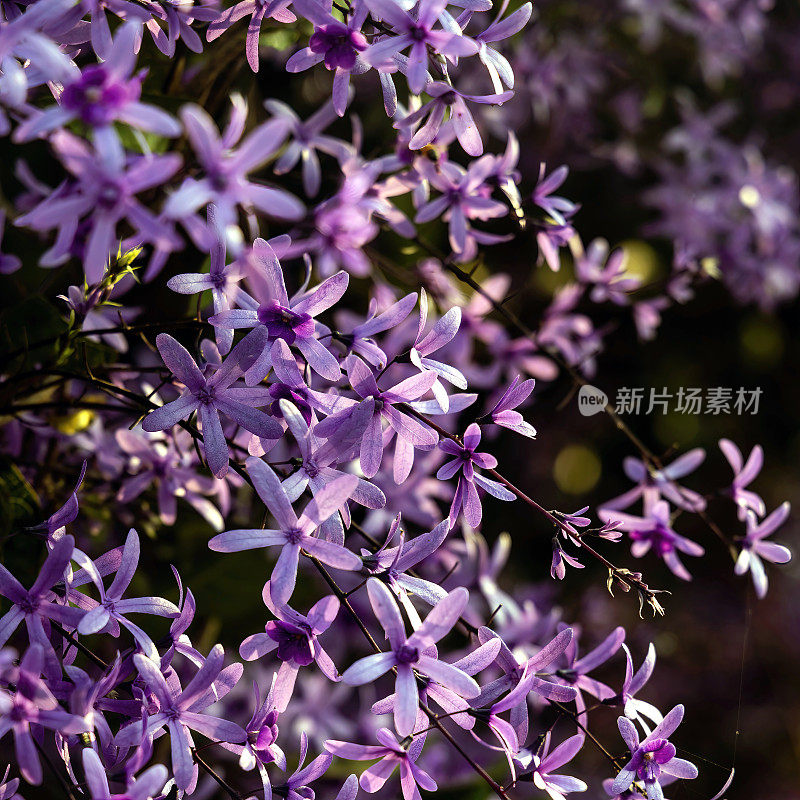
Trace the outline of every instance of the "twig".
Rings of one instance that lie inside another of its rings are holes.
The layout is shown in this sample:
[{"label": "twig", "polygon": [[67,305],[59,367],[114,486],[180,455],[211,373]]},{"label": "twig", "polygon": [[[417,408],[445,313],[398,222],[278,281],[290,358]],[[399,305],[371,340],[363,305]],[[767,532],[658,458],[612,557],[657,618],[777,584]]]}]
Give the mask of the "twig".
[{"label": "twig", "polygon": [[[624,570],[618,567],[588,544],[578,531],[572,528],[565,522],[530,497],[495,469],[485,469],[487,473],[502,484],[517,497],[546,518],[582,547],[587,553],[602,563],[616,579],[629,588],[637,590],[641,595],[645,595],[649,604],[656,610],[660,607],[655,597],[655,592],[648,587],[646,583],[628,570]],[[440,436],[451,440],[459,445],[463,444],[460,436],[451,433],[418,412],[412,407],[406,404],[398,404],[404,412],[418,419],[433,428]]]},{"label": "twig", "polygon": [[234,800],[242,800],[243,795],[220,776],[199,754],[196,748],[192,748],[192,755],[195,762]]},{"label": "twig", "polygon": [[66,779],[56,768],[49,756],[41,745],[34,736],[30,736],[37,750],[56,779],[62,789],[70,800],[78,800],[72,788]]},{"label": "twig", "polygon": [[68,632],[56,621],[51,621],[51,624],[60,635],[74,646],[84,655],[105,672],[109,669],[109,665],[100,657],[78,640],[74,636]]}]

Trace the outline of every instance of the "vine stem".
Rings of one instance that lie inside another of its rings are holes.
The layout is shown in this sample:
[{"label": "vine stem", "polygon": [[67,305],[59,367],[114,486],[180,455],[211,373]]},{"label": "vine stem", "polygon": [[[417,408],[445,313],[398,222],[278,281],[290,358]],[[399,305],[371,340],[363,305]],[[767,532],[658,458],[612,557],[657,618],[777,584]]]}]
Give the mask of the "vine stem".
[{"label": "vine stem", "polygon": [[196,748],[192,748],[192,755],[194,760],[198,765],[205,772],[234,800],[241,800],[245,796],[221,777],[200,755]]},{"label": "vine stem", "polygon": [[51,624],[60,635],[67,641],[74,646],[84,655],[88,658],[97,666],[105,672],[109,670],[109,665],[100,657],[78,640],[58,623],[52,619]]},{"label": "vine stem", "polygon": [[[580,547],[603,564],[616,579],[631,589],[635,589],[646,596],[650,604],[656,601],[654,591],[650,589],[646,583],[627,570],[623,570],[615,565],[586,542],[579,532],[575,530],[553,513],[546,509],[511,482],[495,469],[484,470],[502,484],[517,497],[546,518],[572,539],[576,540]],[[464,445],[461,437],[446,430],[426,417],[407,404],[398,404],[405,412],[430,426],[442,437],[449,439],[459,445]]]},{"label": "vine stem", "polygon": [[[620,575],[618,568],[587,544],[559,518],[528,496],[494,469],[491,474],[518,497],[578,541],[592,555],[599,560],[624,583],[650,593],[645,584],[637,582],[635,578]],[[469,754],[430,708],[420,700],[420,707],[431,723],[467,762],[475,772],[501,800],[510,800],[506,789],[499,783],[478,763]],[[105,392],[119,396],[132,403],[134,407],[123,406],[120,410],[136,411],[136,406],[146,410],[157,407],[153,403],[135,393],[94,377],[54,369],[51,373],[67,379],[79,379]],[[349,595],[341,589],[325,567],[314,557],[308,556],[318,571],[358,626],[375,652],[383,652],[364,622],[349,601]],[[229,795],[234,800],[241,800],[243,795],[221,777],[193,750],[194,759]],[[411,407],[403,405],[404,410],[432,427],[439,435],[461,444],[460,437],[445,430]],[[252,486],[250,479],[243,467],[229,458],[232,469]],[[184,422],[184,426],[195,438],[200,437],[199,432]],[[92,653],[84,653],[97,664],[108,666]],[[592,735],[592,740],[605,754],[611,756]],[[583,729],[583,725],[566,709],[562,709]],[[374,539],[364,532],[368,542],[374,543]],[[64,631],[65,638],[73,639]],[[78,647],[81,643],[73,642]]]},{"label": "vine stem", "polygon": [[116,333],[135,334],[153,330],[164,330],[172,328],[187,328],[214,329],[209,323],[193,319],[189,320],[177,320],[166,324],[154,322],[115,326],[85,331],[68,330],[54,336],[47,337],[27,344],[6,354],[0,355],[0,364],[9,363],[19,356],[44,346],[55,343],[63,339],[67,340],[71,337],[78,338],[86,338]]},{"label": "vine stem", "polygon": [[[492,306],[493,310],[499,314],[535,345],[540,348],[568,374],[575,385],[580,387],[590,385],[584,377],[558,353],[551,348],[542,347],[535,332],[524,323],[514,311],[508,309],[494,298],[467,272],[442,255],[438,250],[417,236],[415,240],[423,249],[440,260],[444,267],[459,280],[481,295]],[[651,470],[663,471],[663,464],[661,460],[625,422],[612,404],[607,401],[602,407],[615,427],[624,435],[638,452]],[[694,511],[704,523],[726,547],[733,560],[737,560],[738,554],[732,543],[710,516],[704,510]],[[683,488],[676,485],[677,490],[683,495]]]},{"label": "vine stem", "polygon": [[58,771],[47,753],[34,736],[30,736],[37,750],[56,779],[69,800],[78,800],[69,783],[63,775]]},{"label": "vine stem", "polygon": [[[497,796],[503,800],[510,800],[506,790],[479,764],[467,753],[451,733],[443,725],[436,714],[420,699],[420,707],[431,723],[469,764],[474,771],[482,778]],[[359,615],[352,606],[346,593],[341,589],[325,567],[312,555],[310,559],[334,594],[356,623],[376,653],[383,652],[380,646],[372,635]]]}]

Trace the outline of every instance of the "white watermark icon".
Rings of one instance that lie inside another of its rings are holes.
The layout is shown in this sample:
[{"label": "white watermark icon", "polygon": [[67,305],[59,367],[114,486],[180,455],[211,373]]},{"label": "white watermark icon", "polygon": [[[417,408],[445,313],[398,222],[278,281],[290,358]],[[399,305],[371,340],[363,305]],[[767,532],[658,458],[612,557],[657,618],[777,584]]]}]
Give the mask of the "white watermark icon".
[{"label": "white watermark icon", "polygon": [[[613,408],[618,415],[663,414],[672,413],[690,415],[756,415],[759,410],[762,388],[701,387],[680,387],[672,392],[667,388],[621,387],[617,392]],[[581,385],[578,395],[578,409],[583,416],[592,416],[604,410],[609,403],[607,395],[601,390],[589,384]]]},{"label": "white watermark icon", "polygon": [[592,416],[604,410],[608,403],[608,398],[606,394],[599,389],[591,385],[585,384],[580,387],[578,394],[578,401],[580,413],[585,416]]}]

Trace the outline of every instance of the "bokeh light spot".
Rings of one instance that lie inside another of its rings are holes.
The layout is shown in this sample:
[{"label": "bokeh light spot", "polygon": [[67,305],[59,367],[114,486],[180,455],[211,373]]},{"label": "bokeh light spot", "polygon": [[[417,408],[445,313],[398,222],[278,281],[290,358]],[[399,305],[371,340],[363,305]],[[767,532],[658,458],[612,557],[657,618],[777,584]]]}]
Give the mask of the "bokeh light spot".
[{"label": "bokeh light spot", "polygon": [[553,470],[553,477],[559,489],[565,493],[578,494],[588,491],[595,487],[599,480],[601,473],[601,464],[595,451],[584,445],[576,444],[569,444],[561,450],[555,460]]},{"label": "bokeh light spot", "polygon": [[740,335],[740,339],[742,355],[745,361],[760,368],[770,368],[775,366],[780,362],[784,352],[784,341],[782,332],[774,320],[770,320],[755,317],[748,320],[743,324]]}]

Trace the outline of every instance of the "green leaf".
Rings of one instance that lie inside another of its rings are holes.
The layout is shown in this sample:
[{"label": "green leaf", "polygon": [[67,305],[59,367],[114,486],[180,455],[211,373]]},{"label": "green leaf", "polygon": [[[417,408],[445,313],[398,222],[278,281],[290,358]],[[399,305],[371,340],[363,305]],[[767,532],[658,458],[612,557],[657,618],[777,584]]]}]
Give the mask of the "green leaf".
[{"label": "green leaf", "polygon": [[32,524],[35,520],[40,507],[39,500],[35,492],[18,468],[9,459],[1,459],[0,464],[0,535],[4,536],[21,527]]}]

